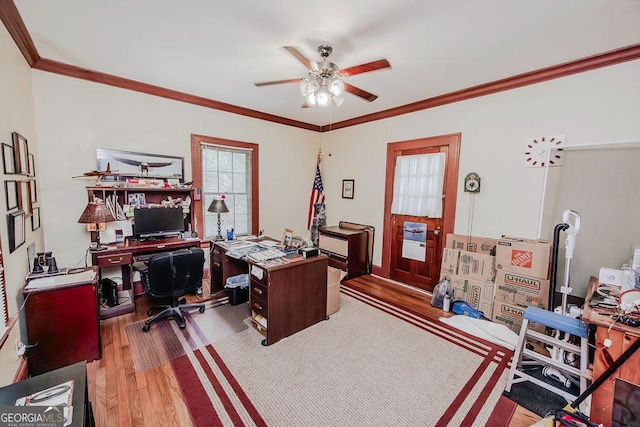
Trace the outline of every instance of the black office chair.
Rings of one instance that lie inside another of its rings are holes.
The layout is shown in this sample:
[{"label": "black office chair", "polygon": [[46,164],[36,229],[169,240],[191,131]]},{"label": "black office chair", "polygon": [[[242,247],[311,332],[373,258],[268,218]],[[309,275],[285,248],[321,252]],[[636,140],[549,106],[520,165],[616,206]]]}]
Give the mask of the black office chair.
[{"label": "black office chair", "polygon": [[193,248],[155,254],[149,258],[146,264],[142,262],[133,263],[134,270],[141,272],[141,280],[145,291],[151,298],[171,298],[171,305],[152,306],[147,313],[150,317],[154,312],[161,311],[156,316],[147,320],[142,328],[145,333],[149,330],[151,323],[164,318],[171,317],[178,322],[180,329],[187,327],[182,311],[193,308],[199,308],[200,313],[204,313],[205,307],[203,303],[186,304],[185,292],[196,292],[202,285],[204,258],[204,251],[199,248]]}]

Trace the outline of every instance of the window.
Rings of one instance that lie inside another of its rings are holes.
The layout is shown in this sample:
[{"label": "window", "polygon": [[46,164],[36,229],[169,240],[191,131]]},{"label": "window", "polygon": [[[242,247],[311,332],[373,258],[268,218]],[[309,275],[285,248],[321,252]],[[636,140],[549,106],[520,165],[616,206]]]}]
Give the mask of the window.
[{"label": "window", "polygon": [[213,239],[217,233],[217,214],[206,211],[214,198],[224,194],[229,213],[222,214],[223,222],[221,226],[224,236],[224,230],[233,228],[236,235],[249,234],[256,234],[258,230],[258,145],[249,143],[225,140],[197,135],[192,135],[192,164],[194,183],[194,187],[201,189],[201,200],[193,206],[193,212],[196,219],[196,229],[201,237],[205,239]]},{"label": "window", "polygon": [[442,200],[445,162],[446,158],[444,153],[402,156],[397,158],[394,181],[393,200],[391,210],[392,214],[403,214],[436,218],[442,218]]}]

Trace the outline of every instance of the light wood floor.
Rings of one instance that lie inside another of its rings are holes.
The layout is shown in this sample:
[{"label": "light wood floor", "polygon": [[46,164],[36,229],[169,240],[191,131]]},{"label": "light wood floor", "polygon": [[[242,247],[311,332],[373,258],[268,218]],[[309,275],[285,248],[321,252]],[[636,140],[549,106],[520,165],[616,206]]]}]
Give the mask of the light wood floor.
[{"label": "light wood floor", "polygon": [[[136,298],[136,313],[127,314],[103,321],[102,326],[102,359],[89,363],[87,370],[88,376],[89,396],[98,427],[127,426],[192,426],[187,409],[182,399],[177,381],[169,364],[141,372],[134,369],[132,356],[125,331],[125,326],[147,318],[146,312],[151,302],[146,296]],[[381,279],[375,276],[363,276],[350,282],[351,286],[392,301],[404,307],[421,312],[435,319],[443,315],[443,311],[431,307],[429,295],[403,285]],[[518,407],[509,425],[514,427],[529,426],[541,418],[522,407]],[[188,296],[189,302],[204,301],[210,297]],[[204,296],[210,294],[206,283]]]}]

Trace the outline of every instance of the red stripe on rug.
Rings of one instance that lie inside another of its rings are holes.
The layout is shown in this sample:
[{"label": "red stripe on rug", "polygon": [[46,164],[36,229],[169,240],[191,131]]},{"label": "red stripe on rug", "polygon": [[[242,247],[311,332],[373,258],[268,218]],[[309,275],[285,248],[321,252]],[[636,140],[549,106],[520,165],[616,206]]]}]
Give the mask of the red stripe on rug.
[{"label": "red stripe on rug", "polygon": [[492,412],[492,413],[487,422],[486,427],[507,427],[514,414],[517,407],[517,404],[504,396],[500,396],[498,401]]},{"label": "red stripe on rug", "polygon": [[267,427],[266,423],[240,385],[228,368],[227,366],[215,349],[211,345],[207,345],[205,348],[212,357],[231,387],[251,418],[258,427]]},{"label": "red stripe on rug", "polygon": [[475,420],[483,407],[487,399],[495,387],[506,368],[506,363],[503,359],[494,371],[492,375],[485,385],[483,389],[464,419],[461,425],[471,425]]},{"label": "red stripe on rug", "polygon": [[449,406],[435,425],[436,427],[441,426],[445,426],[449,423],[466,399],[473,388],[479,380],[492,361],[494,353],[491,353],[485,358],[462,388],[456,397]]},{"label": "red stripe on rug", "polygon": [[184,401],[188,409],[195,426],[224,426],[215,410],[188,356],[184,355],[176,359],[173,359],[170,363],[181,390],[184,397]]},{"label": "red stripe on rug", "polygon": [[223,405],[234,426],[242,425],[242,421],[236,409],[225,391],[213,372],[212,368],[209,365],[203,354],[200,350],[193,352],[204,371],[216,394]]}]

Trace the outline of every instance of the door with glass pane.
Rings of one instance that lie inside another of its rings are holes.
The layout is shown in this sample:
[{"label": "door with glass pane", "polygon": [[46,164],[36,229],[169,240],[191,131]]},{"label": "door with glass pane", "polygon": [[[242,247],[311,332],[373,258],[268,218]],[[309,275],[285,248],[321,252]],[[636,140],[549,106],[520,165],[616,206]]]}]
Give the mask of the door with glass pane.
[{"label": "door with glass pane", "polygon": [[423,289],[431,291],[439,280],[442,251],[446,234],[453,231],[453,223],[455,216],[455,205],[460,134],[389,144],[387,156],[387,180],[385,200],[385,224],[383,250],[383,271],[386,254],[389,278]]}]

